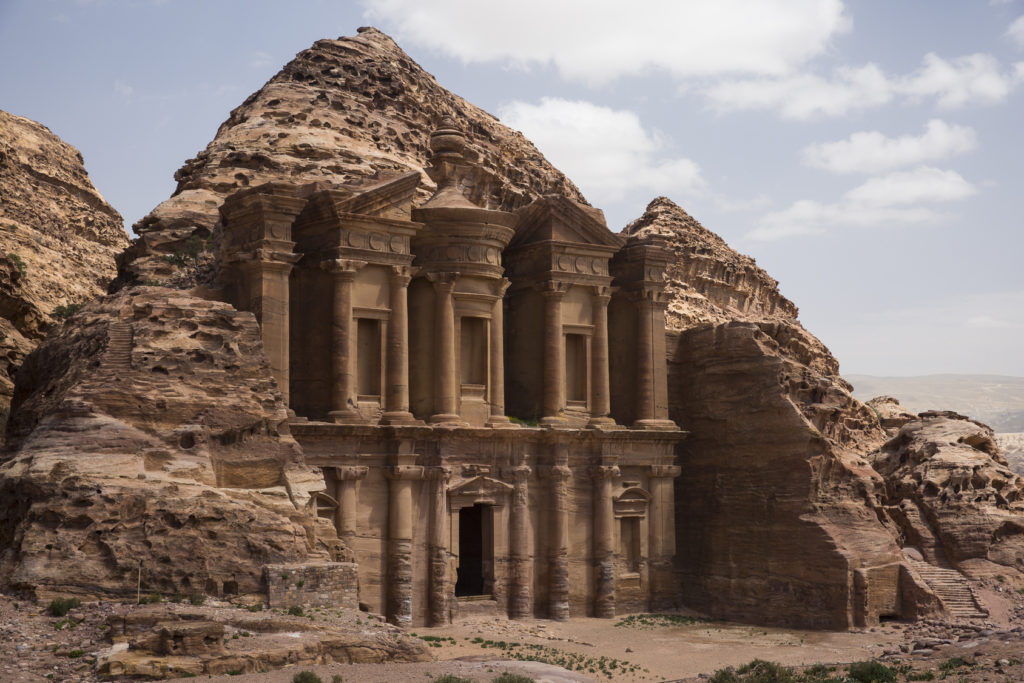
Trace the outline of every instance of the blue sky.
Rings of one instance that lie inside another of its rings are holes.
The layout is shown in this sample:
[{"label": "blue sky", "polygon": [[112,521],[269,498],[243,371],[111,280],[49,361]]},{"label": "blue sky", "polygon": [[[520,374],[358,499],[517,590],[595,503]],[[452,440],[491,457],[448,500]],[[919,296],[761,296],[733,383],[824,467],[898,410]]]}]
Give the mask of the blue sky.
[{"label": "blue sky", "polygon": [[839,357],[844,373],[906,375],[948,372],[1024,375],[1024,131],[1024,0],[712,0],[607,2],[412,0],[268,2],[261,0],[0,0],[0,108],[41,122],[82,151],[93,182],[131,225],[174,191],[173,171],[207,144],[228,114],[298,52],[320,38],[353,35],[358,26],[372,24],[394,36],[408,53],[444,85],[522,131],[603,210],[613,230],[619,230],[656,195],[668,195],[737,249],[754,256],[801,309],[801,321]]}]

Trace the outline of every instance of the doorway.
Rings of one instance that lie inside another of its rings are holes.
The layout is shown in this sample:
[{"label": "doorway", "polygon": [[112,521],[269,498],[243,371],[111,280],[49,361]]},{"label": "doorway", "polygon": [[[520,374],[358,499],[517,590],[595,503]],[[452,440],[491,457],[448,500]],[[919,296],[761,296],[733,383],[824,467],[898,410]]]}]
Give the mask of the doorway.
[{"label": "doorway", "polygon": [[493,586],[493,566],[492,509],[490,505],[476,504],[470,507],[464,507],[459,510],[459,562],[455,592],[456,596],[479,596],[491,593]]}]

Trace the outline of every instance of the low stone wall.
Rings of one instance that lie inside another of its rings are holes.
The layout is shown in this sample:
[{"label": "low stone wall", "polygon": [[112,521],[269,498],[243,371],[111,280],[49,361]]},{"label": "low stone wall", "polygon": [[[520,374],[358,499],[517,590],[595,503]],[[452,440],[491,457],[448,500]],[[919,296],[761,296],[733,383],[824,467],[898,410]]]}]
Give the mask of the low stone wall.
[{"label": "low stone wall", "polygon": [[295,605],[306,606],[358,609],[358,580],[357,563],[325,562],[321,563],[265,565],[264,572],[268,593],[269,607],[274,608],[288,608]]}]

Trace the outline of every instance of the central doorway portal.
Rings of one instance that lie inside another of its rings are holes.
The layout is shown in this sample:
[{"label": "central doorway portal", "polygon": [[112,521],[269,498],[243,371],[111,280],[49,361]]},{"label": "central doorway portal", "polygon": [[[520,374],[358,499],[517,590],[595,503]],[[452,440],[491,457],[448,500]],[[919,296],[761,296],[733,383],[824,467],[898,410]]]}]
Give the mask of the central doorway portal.
[{"label": "central doorway portal", "polygon": [[464,507],[459,510],[459,562],[455,592],[456,596],[479,596],[491,593],[493,585],[493,574],[492,508],[488,505],[476,504],[470,507]]}]

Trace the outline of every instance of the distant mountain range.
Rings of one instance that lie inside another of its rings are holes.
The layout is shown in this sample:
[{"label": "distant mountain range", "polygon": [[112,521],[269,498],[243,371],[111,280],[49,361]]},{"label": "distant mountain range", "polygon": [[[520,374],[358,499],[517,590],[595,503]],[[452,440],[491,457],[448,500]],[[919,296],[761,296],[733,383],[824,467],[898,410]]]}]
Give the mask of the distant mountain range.
[{"label": "distant mountain range", "polygon": [[901,377],[883,377],[863,375],[844,375],[854,386],[854,396],[862,401],[881,395],[895,396],[909,412],[918,413],[927,410],[952,410],[978,420],[990,426],[997,432],[1024,432],[1024,377],[981,375],[940,374],[936,375]]}]

